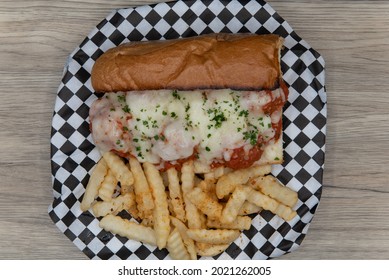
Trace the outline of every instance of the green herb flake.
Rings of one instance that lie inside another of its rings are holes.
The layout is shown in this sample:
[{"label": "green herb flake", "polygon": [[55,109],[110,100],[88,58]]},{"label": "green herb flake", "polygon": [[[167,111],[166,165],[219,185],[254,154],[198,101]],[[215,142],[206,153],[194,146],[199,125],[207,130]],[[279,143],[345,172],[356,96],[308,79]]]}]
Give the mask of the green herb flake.
[{"label": "green herb flake", "polygon": [[258,138],[258,131],[251,130],[243,133],[244,137],[243,139],[245,140],[249,140],[250,144],[253,146],[255,146],[257,144]]},{"label": "green herb flake", "polygon": [[222,124],[222,122],[226,121],[227,119],[224,114],[223,112],[218,112],[220,113],[216,114],[212,120],[213,121],[215,121],[215,126],[216,128],[220,128]]},{"label": "green herb flake", "polygon": [[126,113],[130,113],[130,109],[128,105],[124,105],[126,106],[122,107],[122,110]]},{"label": "green herb flake", "polygon": [[177,91],[178,90],[174,90],[172,93],[173,97],[176,99],[180,100],[181,98]]},{"label": "green herb flake", "polygon": [[248,117],[249,112],[247,111],[249,110],[243,110],[239,112],[239,117],[245,116],[243,117]]},{"label": "green herb flake", "polygon": [[119,102],[124,103],[125,103],[126,100],[125,95],[118,95],[117,98]]}]

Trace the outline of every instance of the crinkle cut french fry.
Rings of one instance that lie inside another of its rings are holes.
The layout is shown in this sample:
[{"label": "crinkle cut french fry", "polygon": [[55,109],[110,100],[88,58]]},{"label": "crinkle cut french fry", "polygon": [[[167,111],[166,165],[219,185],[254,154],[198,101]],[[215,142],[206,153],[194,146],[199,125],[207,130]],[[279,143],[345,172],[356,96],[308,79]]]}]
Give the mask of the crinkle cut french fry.
[{"label": "crinkle cut french fry", "polygon": [[143,166],[147,180],[151,189],[154,201],[153,220],[154,225],[154,229],[156,233],[157,241],[157,245],[159,249],[165,248],[170,232],[170,222],[168,206],[167,197],[165,191],[165,187],[161,176],[159,172],[155,166],[151,163],[145,162]]},{"label": "crinkle cut french fry", "polygon": [[[125,210],[135,219],[139,219],[139,212],[137,208],[135,196],[134,189],[134,185],[129,186],[125,186],[121,185],[121,187],[120,191],[122,195],[129,195],[134,202],[131,206],[123,210]],[[124,186],[124,190],[123,188]]]},{"label": "crinkle cut french fry", "polygon": [[221,166],[214,169],[210,172],[204,174],[204,180],[210,181],[214,182],[221,177],[224,173],[225,168],[222,166]]},{"label": "crinkle cut french fry", "polygon": [[228,244],[212,244],[206,243],[196,242],[196,250],[198,255],[201,256],[206,257],[210,257],[215,256],[221,253],[227,249],[230,245],[230,243]]},{"label": "crinkle cut french fry", "polygon": [[134,198],[130,195],[132,194],[127,194],[123,195],[120,195],[115,198],[113,198],[109,201],[99,201],[93,204],[92,208],[93,214],[97,217],[105,216],[108,214],[113,214],[115,215],[120,212],[120,211],[129,209],[133,204],[134,206]]},{"label": "crinkle cut french fry", "polygon": [[227,202],[227,203],[222,212],[222,214],[220,220],[223,223],[227,223],[225,224],[231,223],[235,220],[238,215],[240,209],[246,200],[247,197],[250,193],[252,189],[248,187],[241,186],[237,186]]},{"label": "crinkle cut french fry", "polygon": [[239,230],[216,229],[188,229],[187,234],[192,239],[197,242],[213,244],[228,244],[232,242],[238,238],[240,234]]},{"label": "crinkle cut french fry", "polygon": [[136,158],[130,157],[129,162],[130,168],[132,172],[134,179],[134,191],[137,208],[139,212],[139,218],[151,219],[153,214],[154,203],[150,187],[147,180],[141,165]]},{"label": "crinkle cut french fry", "polygon": [[147,227],[153,227],[153,220],[151,216],[150,218],[146,218],[142,219],[140,224]]},{"label": "crinkle cut french fry", "polygon": [[189,254],[186,249],[182,238],[176,227],[171,233],[169,236],[166,247],[168,251],[171,258],[175,260],[189,260],[190,258]]},{"label": "crinkle cut french fry", "polygon": [[203,174],[211,172],[211,169],[209,165],[201,162],[197,160],[193,162],[194,170],[195,173],[198,174]]},{"label": "crinkle cut french fry", "polygon": [[226,174],[220,177],[216,185],[216,193],[218,198],[221,199],[230,193],[232,193],[237,185],[245,184],[251,179],[259,176],[263,176],[271,172],[271,165],[266,165],[264,166],[254,166],[244,169],[240,169]]},{"label": "crinkle cut french fry", "polygon": [[292,209],[265,195],[258,191],[252,190],[247,198],[248,201],[257,205],[258,206],[262,207],[263,209],[268,210],[284,219],[285,221],[289,221],[295,217],[297,213]]},{"label": "crinkle cut french fry", "polygon": [[262,207],[260,207],[250,202],[246,201],[245,201],[242,206],[239,210],[239,211],[238,215],[241,216],[248,215],[256,213],[260,213],[258,212],[262,211]]},{"label": "crinkle cut french fry", "polygon": [[118,181],[114,175],[111,169],[109,169],[99,189],[98,196],[104,201],[108,201],[112,200],[113,196],[114,193],[118,183]]},{"label": "crinkle cut french fry", "polygon": [[213,181],[215,180],[209,180],[205,179],[198,182],[197,187],[199,188],[209,195],[214,200],[217,202],[218,202],[218,198],[217,198],[215,190],[216,188],[216,182]]},{"label": "crinkle cut french fry", "polygon": [[218,219],[220,218],[222,213],[223,207],[222,205],[218,203],[218,201],[213,199],[210,195],[198,187],[197,187],[190,191],[187,195],[188,199],[202,212],[212,219]]},{"label": "crinkle cut french fry", "polygon": [[104,152],[103,156],[108,166],[112,171],[114,175],[121,184],[128,185],[132,185],[134,182],[133,174],[132,173],[123,161],[119,156],[112,152]]},{"label": "crinkle cut french fry", "polygon": [[248,185],[256,189],[287,206],[292,207],[297,203],[298,197],[297,192],[296,192],[280,183],[275,177],[269,175],[267,176],[255,178],[250,181]]},{"label": "crinkle cut french fry", "polygon": [[231,229],[242,230],[246,230],[250,229],[252,221],[250,217],[246,216],[237,216],[235,220],[233,222],[229,223],[222,223],[218,220],[214,220],[208,219],[207,222],[207,227],[209,228],[222,229]]},{"label": "crinkle cut french fry", "polygon": [[113,215],[109,214],[107,216],[103,217],[100,221],[99,225],[105,230],[124,237],[156,246],[157,243],[155,231],[151,228],[140,225],[132,221],[126,220],[118,216]]},{"label": "crinkle cut french fry", "polygon": [[170,197],[174,215],[176,217],[183,222],[186,222],[186,218],[184,206],[184,201],[182,196],[180,183],[177,170],[175,168],[171,168],[166,171],[168,180],[169,195]]},{"label": "crinkle cut french fry", "polygon": [[88,210],[91,206],[95,199],[98,195],[98,191],[107,173],[108,169],[107,165],[104,159],[102,157],[97,164],[92,172],[83,197],[80,207],[83,212]]},{"label": "crinkle cut french fry", "polygon": [[180,220],[172,216],[170,218],[173,225],[179,232],[182,238],[188,252],[191,260],[196,260],[197,258],[196,249],[194,241],[187,235],[187,231],[188,229],[184,223]]},{"label": "crinkle cut french fry", "polygon": [[185,209],[186,217],[188,223],[188,227],[193,229],[202,227],[201,214],[194,204],[188,199],[187,195],[194,187],[194,177],[195,177],[193,161],[187,161],[182,165],[181,172],[181,180],[182,184],[181,186],[185,205]]}]

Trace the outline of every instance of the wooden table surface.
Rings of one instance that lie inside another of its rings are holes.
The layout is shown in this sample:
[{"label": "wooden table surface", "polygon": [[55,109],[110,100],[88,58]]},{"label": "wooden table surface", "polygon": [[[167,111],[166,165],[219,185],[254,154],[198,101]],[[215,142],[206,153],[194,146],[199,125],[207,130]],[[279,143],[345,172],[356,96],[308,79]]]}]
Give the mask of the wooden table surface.
[{"label": "wooden table surface", "polygon": [[[295,31],[323,56],[326,62],[326,84],[328,99],[328,116],[326,158],[322,199],[307,235],[299,249],[280,259],[389,259],[389,85],[389,1],[293,1],[269,0],[269,4],[293,27]],[[81,42],[94,26],[114,9],[158,2],[151,0],[140,1],[122,0],[105,1],[101,0],[68,1],[56,0],[18,1],[2,0],[0,6],[0,259],[86,259],[85,255],[74,246],[70,240],[58,230],[47,214],[47,209],[52,200],[50,161],[50,130],[56,92],[60,82],[63,67],[67,57]]]}]

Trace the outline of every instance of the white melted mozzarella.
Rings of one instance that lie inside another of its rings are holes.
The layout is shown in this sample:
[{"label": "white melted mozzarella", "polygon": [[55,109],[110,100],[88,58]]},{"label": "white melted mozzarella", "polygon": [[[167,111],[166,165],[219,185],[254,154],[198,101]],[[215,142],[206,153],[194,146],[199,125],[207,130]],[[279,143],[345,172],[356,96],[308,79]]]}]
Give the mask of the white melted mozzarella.
[{"label": "white melted mozzarella", "polygon": [[109,93],[93,103],[90,113],[90,120],[92,124],[92,133],[95,143],[102,151],[115,150],[121,153],[134,155],[140,162],[150,162],[156,164],[166,161],[173,162],[177,160],[187,158],[195,154],[202,163],[209,165],[214,162],[221,161],[229,161],[234,149],[242,147],[248,151],[260,138],[265,141],[274,137],[275,133],[272,127],[272,122],[277,123],[281,117],[281,113],[274,112],[271,116],[263,113],[263,107],[280,94],[281,90],[275,90],[270,94],[264,91],[233,91],[229,89],[219,90],[177,91],[168,90]]}]

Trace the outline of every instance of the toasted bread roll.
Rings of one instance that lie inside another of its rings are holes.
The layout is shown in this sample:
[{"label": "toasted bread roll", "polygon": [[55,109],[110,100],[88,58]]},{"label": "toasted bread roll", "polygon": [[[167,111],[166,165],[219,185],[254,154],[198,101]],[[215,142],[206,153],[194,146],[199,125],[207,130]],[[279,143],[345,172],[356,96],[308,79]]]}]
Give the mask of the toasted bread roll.
[{"label": "toasted bread roll", "polygon": [[92,85],[96,92],[110,92],[140,90],[175,89],[179,90],[202,89],[214,89],[229,88],[239,90],[256,90],[277,88],[282,80],[280,65],[280,52],[283,42],[282,38],[273,34],[266,35],[244,34],[222,34],[211,34],[188,38],[162,41],[132,42],[111,49],[98,58],[92,70]]}]

